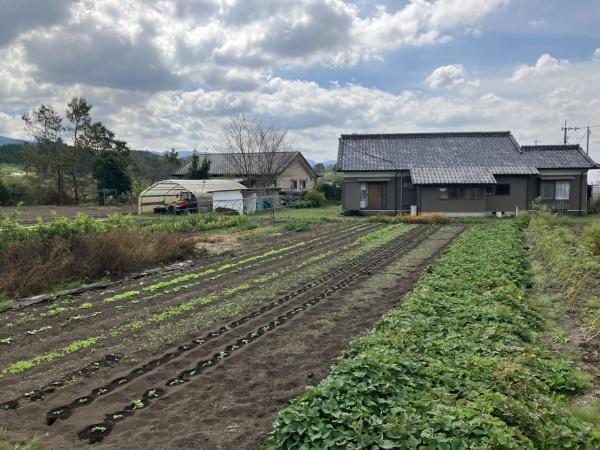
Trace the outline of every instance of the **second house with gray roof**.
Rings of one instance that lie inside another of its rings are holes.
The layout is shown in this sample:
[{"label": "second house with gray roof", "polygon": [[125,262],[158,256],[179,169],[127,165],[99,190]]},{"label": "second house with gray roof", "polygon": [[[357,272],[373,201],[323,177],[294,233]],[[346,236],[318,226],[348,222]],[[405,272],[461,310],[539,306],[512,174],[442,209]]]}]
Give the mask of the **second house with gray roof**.
[{"label": "second house with gray roof", "polygon": [[588,205],[587,172],[600,167],[577,145],[554,145],[520,146],[509,131],[501,132],[427,133],[342,135],[339,141],[338,158],[338,171],[343,173],[342,209],[346,212],[358,212],[364,214],[397,214],[415,211],[422,213],[442,212],[448,215],[469,215],[510,214],[529,209],[532,201],[538,197],[550,207],[572,214],[586,214]]}]

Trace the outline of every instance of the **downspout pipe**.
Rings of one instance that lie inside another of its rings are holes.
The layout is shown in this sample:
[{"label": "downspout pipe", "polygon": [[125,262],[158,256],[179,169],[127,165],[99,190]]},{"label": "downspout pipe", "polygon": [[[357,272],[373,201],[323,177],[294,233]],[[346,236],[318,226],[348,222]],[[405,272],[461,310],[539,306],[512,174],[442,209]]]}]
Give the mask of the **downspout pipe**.
[{"label": "downspout pipe", "polygon": [[395,182],[394,197],[395,211],[395,215],[398,215],[398,188],[397,190],[398,184],[398,172],[396,169],[395,176]]},{"label": "downspout pipe", "polygon": [[588,170],[584,170],[580,175],[580,182],[579,209],[579,213],[580,215],[584,215],[584,213],[582,207],[582,196],[585,195],[586,202],[586,214],[587,212],[587,203],[588,199],[587,194],[587,183],[585,186],[585,194],[584,193],[583,180],[583,176],[587,171]]},{"label": "downspout pipe", "polygon": [[402,209],[404,204],[403,199],[403,184],[404,186],[403,179],[403,175],[401,172],[401,177],[400,182],[401,180],[400,187],[400,203],[401,215],[402,213]]}]

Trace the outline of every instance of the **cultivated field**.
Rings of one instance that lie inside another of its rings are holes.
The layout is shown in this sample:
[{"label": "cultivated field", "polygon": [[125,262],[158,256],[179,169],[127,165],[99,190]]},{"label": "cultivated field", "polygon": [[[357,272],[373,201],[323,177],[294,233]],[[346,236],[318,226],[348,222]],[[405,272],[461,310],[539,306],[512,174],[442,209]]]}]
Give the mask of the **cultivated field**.
[{"label": "cultivated field", "polygon": [[277,416],[290,400],[325,378],[350,340],[368,331],[385,312],[397,305],[427,267],[464,228],[460,225],[390,225],[360,221],[315,225],[310,231],[287,233],[250,240],[233,255],[204,257],[189,268],[126,282],[111,291],[99,291],[0,314],[0,422],[13,437],[41,436],[42,448],[64,449],[85,448],[91,443],[107,448],[257,448],[264,440]]}]

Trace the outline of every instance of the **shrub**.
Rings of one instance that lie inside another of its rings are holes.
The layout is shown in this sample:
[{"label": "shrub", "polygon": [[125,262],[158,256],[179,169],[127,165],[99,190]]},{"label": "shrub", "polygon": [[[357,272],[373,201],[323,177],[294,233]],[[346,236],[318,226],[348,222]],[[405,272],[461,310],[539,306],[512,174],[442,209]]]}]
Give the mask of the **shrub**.
[{"label": "shrub", "polygon": [[310,208],[314,206],[313,203],[307,200],[297,200],[293,201],[290,201],[287,205],[289,208],[298,209],[306,208]]},{"label": "shrub", "polygon": [[443,213],[437,212],[436,213],[426,214],[418,214],[414,216],[410,215],[403,215],[389,216],[379,215],[370,217],[369,220],[372,222],[397,223],[409,223],[413,224],[434,223],[444,223],[449,222],[447,218]]},{"label": "shrub", "polygon": [[304,222],[291,222],[283,225],[283,229],[286,231],[300,232],[303,231],[310,229],[310,225],[308,223]]},{"label": "shrub", "polygon": [[317,190],[313,188],[307,192],[305,196],[305,200],[311,202],[314,207],[321,207],[325,205],[326,201],[326,199],[324,193],[320,192]]},{"label": "shrub", "polygon": [[529,226],[531,219],[531,214],[525,211],[521,211],[515,219],[515,221],[517,225],[521,230],[525,229]]},{"label": "shrub", "polygon": [[590,250],[594,255],[600,255],[600,221],[596,221],[589,226],[584,229],[582,235],[582,239],[584,243]]}]

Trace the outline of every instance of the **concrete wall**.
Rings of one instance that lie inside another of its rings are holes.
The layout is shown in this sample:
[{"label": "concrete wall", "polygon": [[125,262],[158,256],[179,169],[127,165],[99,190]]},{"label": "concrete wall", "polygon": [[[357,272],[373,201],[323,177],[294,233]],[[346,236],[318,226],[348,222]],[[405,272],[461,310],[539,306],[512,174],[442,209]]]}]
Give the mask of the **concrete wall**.
[{"label": "concrete wall", "polygon": [[[277,179],[277,187],[278,187],[287,192],[292,191],[291,186],[291,180],[293,179],[297,180],[297,192],[308,190],[316,184],[316,179],[310,171],[306,167],[300,156],[297,156],[281,174]],[[305,189],[301,189],[301,181],[303,178],[307,181]]]}]

